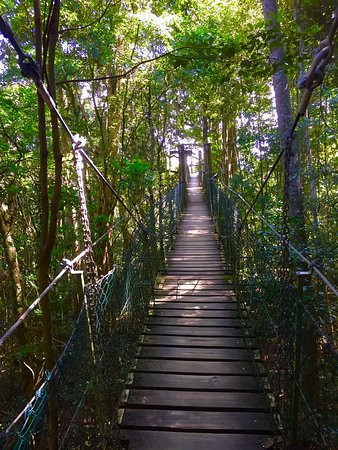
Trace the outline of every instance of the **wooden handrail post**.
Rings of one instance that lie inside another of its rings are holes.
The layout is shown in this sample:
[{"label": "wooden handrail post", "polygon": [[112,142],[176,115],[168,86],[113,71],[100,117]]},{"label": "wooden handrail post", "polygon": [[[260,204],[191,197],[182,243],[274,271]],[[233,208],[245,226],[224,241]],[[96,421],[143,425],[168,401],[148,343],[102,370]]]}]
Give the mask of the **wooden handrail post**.
[{"label": "wooden handrail post", "polygon": [[182,183],[186,183],[186,158],[184,144],[180,144],[178,145],[179,161],[179,166],[180,182]]},{"label": "wooden handrail post", "polygon": [[205,143],[204,146],[204,151],[205,169],[206,177],[210,179],[211,177],[212,179],[212,164],[211,147],[210,143]]}]

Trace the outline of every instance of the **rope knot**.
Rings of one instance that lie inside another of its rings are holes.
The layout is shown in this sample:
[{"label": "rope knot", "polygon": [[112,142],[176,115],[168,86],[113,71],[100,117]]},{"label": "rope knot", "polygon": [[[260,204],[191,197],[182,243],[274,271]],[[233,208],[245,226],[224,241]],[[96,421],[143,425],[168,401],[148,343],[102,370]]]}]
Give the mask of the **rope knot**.
[{"label": "rope knot", "polygon": [[41,82],[40,71],[40,70],[38,65],[30,55],[26,54],[21,54],[18,59],[18,63],[20,67],[22,75],[33,80],[33,82],[37,85]]},{"label": "rope knot", "polygon": [[64,270],[64,268],[68,268],[71,272],[73,269],[73,265],[72,261],[68,260],[70,259],[64,258],[63,258],[61,262],[61,266]]},{"label": "rope knot", "polygon": [[300,77],[297,83],[297,87],[301,90],[305,90],[306,89],[312,91],[320,85],[323,81],[325,74],[325,67],[330,63],[333,53],[333,43],[328,39],[324,39],[320,44],[315,50],[314,54],[314,58],[310,67],[307,73]]},{"label": "rope knot", "polygon": [[87,142],[85,138],[82,136],[78,134],[75,134],[73,138],[73,148],[74,150],[78,150],[84,148]]}]

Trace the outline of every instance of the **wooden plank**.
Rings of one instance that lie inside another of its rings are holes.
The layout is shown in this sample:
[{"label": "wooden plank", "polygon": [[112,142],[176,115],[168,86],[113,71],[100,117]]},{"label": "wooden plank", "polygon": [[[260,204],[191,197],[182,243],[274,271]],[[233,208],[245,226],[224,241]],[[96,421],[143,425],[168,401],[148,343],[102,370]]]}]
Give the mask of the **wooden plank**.
[{"label": "wooden plank", "polygon": [[[217,279],[213,278],[205,279],[205,282],[200,281],[200,277],[195,277],[194,279],[190,278],[190,279],[184,276],[176,275],[174,279],[168,280],[167,281],[166,276],[162,282],[161,280],[160,288],[157,290],[159,291],[167,285],[172,285],[176,284],[183,285],[184,283],[191,284],[196,284],[200,287],[211,289],[215,286],[220,285],[224,285],[225,290],[228,290],[229,286],[232,291],[233,289],[233,284],[232,279]],[[234,294],[229,294],[232,295]]]},{"label": "wooden plank", "polygon": [[[199,250],[179,249],[175,249],[171,252],[171,256],[174,257],[206,257],[210,258],[210,257],[214,258],[215,252],[214,250],[210,251],[206,249],[200,248]],[[216,250],[219,251],[219,250],[220,249]]]},{"label": "wooden plank", "polygon": [[172,310],[201,310],[199,311],[206,310],[213,311],[228,310],[232,310],[237,311],[238,307],[236,303],[232,302],[221,302],[223,301],[215,302],[189,302],[169,300],[162,301],[158,299],[154,304],[157,311]]},{"label": "wooden plank", "polygon": [[182,243],[178,245],[177,244],[175,245],[174,250],[182,252],[183,251],[190,251],[194,253],[200,253],[200,251],[207,251],[212,254],[215,255],[219,255],[220,249],[220,247],[217,242],[210,243],[206,244],[207,243],[195,242],[197,243],[185,244]]},{"label": "wooden plank", "polygon": [[166,269],[166,273],[169,274],[175,274],[177,271],[177,274],[183,273],[182,274],[192,275],[213,274],[224,275],[224,268],[220,266],[221,267],[210,267],[210,268],[206,266],[196,267],[187,267],[189,266],[175,267],[170,265]]},{"label": "wooden plank", "polygon": [[233,310],[197,310],[199,309],[185,310],[169,309],[163,310],[155,308],[156,309],[149,309],[149,316],[156,317],[172,317],[193,318],[234,318],[238,317],[237,311]]},{"label": "wooden plank", "polygon": [[206,247],[217,248],[218,244],[217,240],[214,237],[210,238],[206,236],[195,237],[189,236],[182,236],[178,235],[174,243],[175,248],[179,248],[177,247],[184,248],[189,247],[193,248],[195,247],[206,248]]},{"label": "wooden plank", "polygon": [[156,296],[165,296],[176,295],[183,296],[181,295],[200,297],[208,297],[212,296],[225,298],[229,296],[231,297],[235,295],[233,287],[230,283],[223,286],[202,285],[198,285],[195,287],[185,288],[183,283],[178,287],[174,287],[168,288],[164,286],[154,292]]},{"label": "wooden plank", "polygon": [[216,247],[214,244],[211,249],[206,246],[181,245],[174,245],[170,253],[170,256],[172,256],[176,253],[187,252],[187,253],[191,252],[193,254],[200,254],[198,255],[208,254],[211,256],[215,256],[215,255],[219,256],[220,254],[219,250],[220,248],[219,244],[215,241]]},{"label": "wooden plank", "polygon": [[[163,273],[170,275],[191,275],[202,274],[203,272],[203,270],[193,269],[195,270],[181,270],[177,269],[173,270],[169,269],[166,269]],[[224,271],[222,270],[213,270],[211,269],[206,272],[207,275],[217,275],[224,274]]]},{"label": "wooden plank", "polygon": [[167,290],[163,289],[156,291],[156,295],[157,297],[161,295],[165,296],[169,295],[173,295],[178,297],[181,296],[188,296],[188,295],[196,297],[203,297],[203,296],[207,297],[213,296],[211,297],[218,296],[223,296],[225,297],[235,293],[234,292],[230,285],[228,289],[210,289],[188,290],[179,290],[175,289]]},{"label": "wooden plank", "polygon": [[202,244],[197,242],[196,244],[186,245],[180,244],[182,245],[176,245],[174,248],[174,252],[188,252],[201,254],[201,251],[207,253],[211,253],[211,255],[218,255],[220,251],[220,247],[216,242],[212,244],[208,244],[200,245]]},{"label": "wooden plank", "polygon": [[[197,258],[192,261],[196,263],[200,263],[204,262],[202,257],[203,256],[211,263],[221,263],[224,258],[220,255],[219,250],[220,249],[213,250],[209,255],[201,255],[199,252],[197,255],[192,255],[176,256],[174,251],[168,255],[168,256],[167,260],[173,263],[181,262],[179,263],[185,262],[191,260],[196,256],[196,257]],[[204,247],[203,246],[198,249],[203,251]],[[175,248],[177,254],[178,247]],[[186,258],[182,260],[180,258]],[[179,249],[182,250],[182,248]]]},{"label": "wooden plank", "polygon": [[204,268],[204,270],[207,266],[208,268],[212,267],[223,268],[223,264],[222,261],[218,260],[212,260],[207,263],[207,265],[205,261],[196,261],[195,262],[193,258],[189,260],[179,261],[171,261],[170,263],[170,267],[177,268],[175,267],[179,267],[196,268],[194,267],[200,268]]},{"label": "wooden plank", "polygon": [[255,393],[231,392],[225,392],[221,393],[217,392],[174,391],[143,389],[130,389],[126,400],[123,406],[124,407],[141,405],[139,406],[155,407],[174,407],[177,409],[182,409],[184,408],[198,410],[208,409],[213,411],[218,410],[252,410],[263,411],[268,409],[268,405],[264,397],[260,394]]},{"label": "wooden plank", "polygon": [[209,239],[206,235],[202,235],[198,237],[193,237],[188,235],[182,236],[178,235],[174,241],[173,250],[190,249],[194,251],[198,249],[202,249],[203,250],[207,249],[213,251],[215,256],[220,257],[220,252],[217,250],[220,248],[219,241],[213,238]]},{"label": "wooden plank", "polygon": [[223,289],[227,287],[233,285],[232,280],[227,279],[215,280],[206,280],[203,282],[196,277],[196,279],[186,279],[179,276],[174,280],[166,280],[159,285],[165,288],[179,288],[186,287],[192,288],[196,287],[201,288],[201,287],[206,288],[216,288],[221,289],[223,286]]},{"label": "wooden plank", "polygon": [[123,417],[123,421],[122,428],[129,428],[136,429],[145,428],[149,429],[156,428],[162,430],[181,430],[185,431],[192,430],[207,430],[217,432],[225,431],[230,432],[240,431],[245,432],[252,432],[271,433],[274,429],[274,425],[270,414],[263,412],[253,412],[199,411],[164,410],[158,409],[125,409]]},{"label": "wooden plank", "polygon": [[171,303],[177,303],[183,306],[188,306],[189,304],[202,307],[205,305],[206,309],[210,305],[214,304],[219,306],[224,305],[226,310],[229,305],[236,306],[237,304],[235,296],[224,296],[224,294],[218,295],[201,296],[199,295],[179,295],[177,300],[175,293],[174,295],[162,295],[157,294],[157,297],[153,300],[155,304],[164,305],[169,304],[169,308]]},{"label": "wooden plank", "polygon": [[[184,230],[187,232],[191,231],[196,232],[207,230],[209,232],[209,236],[213,236],[215,234],[215,228],[212,222],[210,222],[210,216],[207,218],[208,211],[196,210],[191,212],[192,216],[185,218],[183,217],[178,227],[180,231]],[[204,214],[204,218],[196,222],[193,220],[196,216],[196,212]],[[180,233],[177,234],[180,235]]]},{"label": "wooden plank", "polygon": [[[172,257],[183,257],[187,258],[201,257],[205,257],[209,259],[214,258],[215,252],[213,251],[211,252],[202,248],[198,251],[192,251],[187,249],[175,250],[171,253]],[[219,250],[220,249],[216,250],[219,251]]]},{"label": "wooden plank", "polygon": [[182,284],[181,287],[173,287],[171,288],[163,287],[157,290],[156,289],[156,294],[162,294],[166,295],[170,293],[174,294],[176,293],[180,295],[184,294],[184,293],[192,295],[194,294],[199,296],[208,295],[225,295],[223,296],[229,295],[229,290],[232,294],[233,290],[233,286],[229,284],[218,288],[213,286],[203,285],[197,286],[194,288],[184,288]]},{"label": "wooden plank", "polygon": [[157,345],[161,346],[165,345],[174,346],[202,347],[221,348],[225,347],[242,348],[247,348],[243,338],[219,337],[204,337],[182,336],[171,336],[145,335],[142,341],[142,345]]},{"label": "wooden plank", "polygon": [[203,327],[240,327],[240,322],[236,319],[223,319],[215,318],[211,319],[205,318],[181,318],[159,317],[153,318],[155,317],[150,316],[147,321],[147,325],[162,325],[173,326],[178,325],[188,327],[194,326]]},{"label": "wooden plank", "polygon": [[179,231],[175,239],[175,244],[179,242],[181,242],[183,245],[193,243],[200,241],[202,245],[205,243],[216,243],[217,241],[217,237],[212,231],[208,230],[207,231],[202,233],[198,233],[199,229],[194,229],[193,232],[188,232],[182,233]]},{"label": "wooden plank", "polygon": [[128,450],[221,450],[261,450],[271,445],[274,440],[264,435],[249,435],[209,433],[187,432],[136,430],[122,430],[121,435],[121,439],[129,442]]},{"label": "wooden plank", "polygon": [[218,290],[225,291],[223,290],[233,289],[232,285],[225,282],[218,284],[200,284],[196,283],[180,282],[181,283],[175,285],[173,284],[167,284],[157,289],[157,291],[164,291],[164,292],[173,290],[178,291],[184,290],[197,292],[202,291]]},{"label": "wooden plank", "polygon": [[195,265],[200,266],[204,264],[205,267],[210,265],[208,264],[218,264],[222,266],[223,268],[225,261],[224,259],[217,258],[210,256],[204,256],[203,258],[196,256],[191,255],[189,256],[174,256],[167,259],[166,262],[168,264],[180,264]]},{"label": "wooden plank", "polygon": [[177,347],[163,346],[152,346],[151,345],[139,347],[141,350],[140,356],[143,358],[170,359],[195,360],[204,360],[227,361],[251,361],[251,356],[247,349],[217,348],[203,348],[176,346]]},{"label": "wooden plank", "polygon": [[180,294],[176,293],[168,294],[164,294],[163,291],[161,296],[161,291],[157,291],[154,301],[159,301],[163,302],[168,301],[181,301],[186,303],[189,302],[195,303],[194,302],[208,303],[211,302],[234,303],[235,305],[236,301],[235,294],[230,289],[226,294],[218,292],[209,294],[211,293],[201,295],[189,293],[187,294]]},{"label": "wooden plank", "polygon": [[169,265],[168,268],[172,271],[196,272],[206,272],[215,271],[215,270],[224,272],[224,264],[220,262],[207,264],[208,263],[202,264],[198,264],[193,262],[187,263],[189,262],[185,261],[182,263],[176,262]]},{"label": "wooden plank", "polygon": [[[217,239],[215,234],[208,232],[210,233],[204,234],[206,233],[197,234],[187,233],[184,235],[180,233],[176,234],[175,243],[181,242],[184,244],[188,244],[192,242],[194,243],[196,242],[200,242],[201,244],[206,243],[213,243],[217,242]],[[194,230],[195,232],[199,230]]]},{"label": "wooden plank", "polygon": [[218,275],[214,276],[214,275],[206,277],[206,276],[200,277],[202,276],[186,275],[182,276],[178,275],[179,276],[171,275],[165,275],[164,277],[164,281],[177,280],[182,280],[186,281],[193,280],[194,282],[198,281],[202,283],[202,285],[204,280],[208,285],[207,281],[217,281],[215,280],[221,281],[226,281],[228,277],[224,274],[221,275]]},{"label": "wooden plank", "polygon": [[151,325],[147,324],[145,328],[145,334],[177,335],[178,336],[206,336],[213,337],[217,336],[230,337],[243,337],[244,335],[242,327],[210,327],[183,326],[157,325]]},{"label": "wooden plank", "polygon": [[233,274],[224,275],[224,270],[222,274],[213,274],[209,273],[208,276],[204,276],[203,272],[195,272],[191,274],[187,274],[181,271],[175,274],[167,274],[168,269],[164,269],[166,270],[161,274],[161,278],[159,281],[160,285],[177,286],[183,284],[188,284],[202,286],[206,287],[216,285],[220,285],[224,284],[227,286],[233,286]]},{"label": "wooden plank", "polygon": [[167,261],[170,262],[181,262],[190,261],[203,263],[203,262],[207,261],[214,262],[212,261],[222,262],[224,258],[213,255],[203,255],[199,254],[195,255],[179,256],[173,256],[172,254],[168,256]]},{"label": "wooden plank", "polygon": [[169,275],[171,274],[164,274],[161,276],[162,282],[165,282],[169,284],[175,284],[181,281],[186,282],[204,284],[210,284],[210,282],[223,283],[221,282],[231,283],[233,279],[233,273],[227,273],[223,272],[222,274],[210,274],[196,273],[191,275],[184,274]]},{"label": "wooden plank", "polygon": [[[182,235],[182,233],[185,233],[189,235],[195,236],[200,234],[204,234],[204,232],[206,232],[208,236],[214,236],[215,234],[215,228],[213,224],[213,223],[208,220],[205,219],[195,223],[189,218],[185,219],[183,218],[178,227],[178,236]],[[196,212],[194,215],[196,216]]]},{"label": "wooden plank", "polygon": [[234,361],[221,362],[217,361],[195,361],[173,360],[168,360],[146,359],[139,358],[136,367],[135,372],[159,372],[177,374],[189,374],[220,375],[253,375],[255,372],[251,362],[243,361],[240,362]]},{"label": "wooden plank", "polygon": [[243,375],[244,376],[220,375],[190,375],[182,374],[160,373],[144,373],[140,372],[135,374],[131,384],[133,387],[171,389],[215,391],[228,391],[259,392],[260,390],[256,377]]},{"label": "wooden plank", "polygon": [[194,244],[202,246],[210,245],[214,245],[218,243],[215,236],[209,234],[209,233],[207,234],[196,235],[190,234],[181,235],[183,234],[177,234],[174,245],[177,247],[178,246],[193,246]]},{"label": "wooden plank", "polygon": [[175,239],[174,244],[175,247],[188,246],[200,245],[200,247],[210,246],[212,245],[216,245],[219,243],[218,242],[215,236],[208,234],[195,235],[191,234],[181,235],[182,234],[177,234]]},{"label": "wooden plank", "polygon": [[224,265],[221,261],[213,263],[207,264],[198,264],[197,262],[193,263],[194,262],[187,262],[185,261],[181,263],[180,262],[176,262],[172,263],[167,267],[168,269],[173,268],[173,270],[184,270],[182,269],[201,271],[203,268],[206,273],[217,271],[224,271]]}]

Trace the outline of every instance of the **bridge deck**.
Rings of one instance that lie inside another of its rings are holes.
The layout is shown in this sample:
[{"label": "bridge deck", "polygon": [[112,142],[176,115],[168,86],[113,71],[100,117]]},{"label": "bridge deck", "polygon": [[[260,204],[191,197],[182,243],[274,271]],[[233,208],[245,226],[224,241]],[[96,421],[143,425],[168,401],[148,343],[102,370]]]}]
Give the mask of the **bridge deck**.
[{"label": "bridge deck", "polygon": [[168,259],[168,266],[163,285],[158,289],[154,305],[149,312],[149,318],[140,346],[139,357],[128,388],[120,427],[123,440],[129,442],[128,450],[206,450],[259,449],[272,433],[274,426],[272,418],[254,371],[249,352],[245,345],[243,331],[237,316],[237,307],[229,276],[225,274],[217,242],[213,230],[213,224],[200,190],[194,179],[188,190],[188,205],[183,215],[175,245]]}]

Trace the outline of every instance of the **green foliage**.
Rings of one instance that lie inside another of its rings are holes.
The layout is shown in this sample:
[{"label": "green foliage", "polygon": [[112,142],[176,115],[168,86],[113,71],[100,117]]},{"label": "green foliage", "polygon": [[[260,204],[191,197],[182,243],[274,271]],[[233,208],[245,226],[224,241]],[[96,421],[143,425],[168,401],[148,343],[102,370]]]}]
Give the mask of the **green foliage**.
[{"label": "green foliage", "polygon": [[152,174],[150,170],[150,163],[143,161],[136,155],[129,160],[123,158],[121,162],[114,162],[113,165],[117,169],[119,178],[119,187],[123,190],[128,190],[143,191],[151,186],[152,182]]}]

